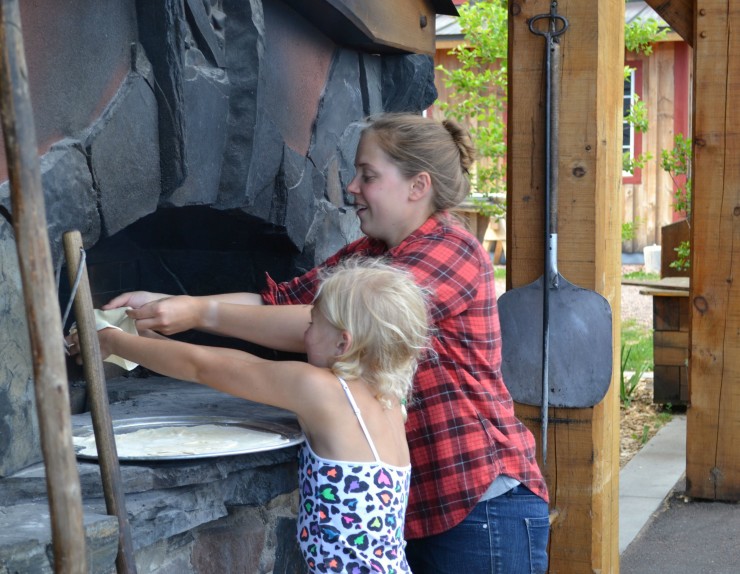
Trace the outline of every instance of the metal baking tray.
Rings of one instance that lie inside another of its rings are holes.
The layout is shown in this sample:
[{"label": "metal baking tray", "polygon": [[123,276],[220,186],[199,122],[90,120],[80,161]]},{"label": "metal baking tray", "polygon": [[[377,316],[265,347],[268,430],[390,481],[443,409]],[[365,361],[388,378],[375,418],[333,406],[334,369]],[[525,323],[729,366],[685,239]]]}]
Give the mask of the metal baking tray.
[{"label": "metal baking tray", "polygon": [[[156,455],[132,453],[118,457],[122,461],[156,461],[197,459],[229,456],[277,450],[302,443],[305,438],[299,427],[274,421],[243,419],[219,416],[184,415],[186,416],[161,416],[133,418],[114,420],[112,424],[114,435],[122,435],[144,429],[153,429],[167,427],[213,425],[237,427],[279,435],[272,443],[249,447],[240,444],[233,448],[217,449],[205,453]],[[73,428],[73,437],[88,438],[94,435],[92,424],[83,424]],[[97,453],[82,453],[83,447],[75,445],[77,458],[97,460]]]}]

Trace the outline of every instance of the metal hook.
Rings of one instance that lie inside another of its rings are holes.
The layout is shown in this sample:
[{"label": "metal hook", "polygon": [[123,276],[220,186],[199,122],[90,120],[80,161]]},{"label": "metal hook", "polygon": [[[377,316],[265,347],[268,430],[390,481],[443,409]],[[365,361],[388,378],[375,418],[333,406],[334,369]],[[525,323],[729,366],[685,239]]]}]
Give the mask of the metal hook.
[{"label": "metal hook", "polygon": [[[536,15],[528,20],[529,29],[533,34],[542,36],[551,39],[555,38],[563,34],[569,28],[569,23],[567,19],[557,13],[557,1],[551,2],[551,9],[549,13]],[[535,24],[541,20],[548,20],[549,25],[547,31],[543,31],[535,27]]]}]

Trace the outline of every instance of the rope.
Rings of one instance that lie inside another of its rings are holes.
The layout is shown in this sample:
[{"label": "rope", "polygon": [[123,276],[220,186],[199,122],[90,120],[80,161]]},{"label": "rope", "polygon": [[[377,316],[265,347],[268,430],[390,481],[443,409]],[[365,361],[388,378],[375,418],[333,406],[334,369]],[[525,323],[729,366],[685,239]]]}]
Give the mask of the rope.
[{"label": "rope", "polygon": [[[80,283],[85,266],[86,257],[86,253],[84,249],[80,247],[80,255],[81,255],[74,283],[73,283],[69,300],[63,316],[62,323],[63,329],[66,324],[68,318]],[[65,353],[68,354],[69,345],[65,338],[64,341]]]}]

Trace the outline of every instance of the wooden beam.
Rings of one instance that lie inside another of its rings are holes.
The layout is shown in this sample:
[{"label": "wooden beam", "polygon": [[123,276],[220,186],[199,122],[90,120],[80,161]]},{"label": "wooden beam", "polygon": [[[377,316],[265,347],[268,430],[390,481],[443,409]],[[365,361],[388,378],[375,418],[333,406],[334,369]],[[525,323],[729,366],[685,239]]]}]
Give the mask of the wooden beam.
[{"label": "wooden beam", "polygon": [[406,0],[402,3],[395,0],[286,0],[287,4],[315,25],[337,44],[377,53],[405,53],[412,52],[433,54],[435,49],[436,13],[452,14],[457,12],[454,6],[449,0]]},{"label": "wooden beam", "polygon": [[[559,173],[559,271],[569,281],[602,294],[611,302],[613,317],[620,317],[620,248],[621,138],[624,44],[624,3],[611,0],[560,0],[557,11],[568,18],[570,27],[562,37],[561,78],[553,78],[560,91]],[[619,386],[613,383],[604,401],[590,409],[550,409],[547,465],[544,469],[550,493],[552,510],[558,513],[551,527],[550,572],[585,573],[618,571]],[[510,1],[509,38],[509,115],[507,246],[507,289],[521,287],[543,275],[544,214],[543,197],[544,173],[544,40],[528,31],[528,18],[551,11],[549,1],[516,2]],[[517,405],[517,413],[540,441],[539,407]],[[614,323],[613,373],[618,373],[619,320]]]},{"label": "wooden beam", "polygon": [[740,342],[740,281],[734,281],[740,265],[740,166],[737,161],[740,151],[740,110],[736,104],[740,95],[740,40],[735,32],[740,25],[740,8],[736,0],[697,0],[694,91],[694,186],[691,231],[691,283],[690,295],[691,317],[689,369],[690,403],[687,418],[687,493],[695,498],[740,501],[740,450],[736,447],[740,434],[740,356],[737,352]]},{"label": "wooden beam", "polygon": [[668,23],[675,32],[679,34],[684,41],[693,47],[694,35],[694,5],[697,0],[646,0],[647,4],[658,13],[660,17]]}]

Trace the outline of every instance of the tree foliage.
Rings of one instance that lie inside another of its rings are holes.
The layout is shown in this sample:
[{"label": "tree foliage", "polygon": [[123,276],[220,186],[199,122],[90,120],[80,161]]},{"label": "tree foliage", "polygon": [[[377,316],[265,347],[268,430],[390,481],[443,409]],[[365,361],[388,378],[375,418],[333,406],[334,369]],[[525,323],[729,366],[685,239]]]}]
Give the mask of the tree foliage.
[{"label": "tree foliage", "polygon": [[447,118],[452,118],[468,126],[477,149],[479,159],[473,174],[473,189],[483,197],[474,200],[483,215],[502,216],[505,210],[501,197],[505,191],[505,169],[506,141],[505,111],[506,105],[508,36],[507,23],[507,4],[505,0],[490,0],[459,6],[459,23],[465,40],[450,52],[459,61],[459,67],[449,70],[440,65],[436,68],[442,73],[445,85],[451,89],[449,101],[437,103]]}]

